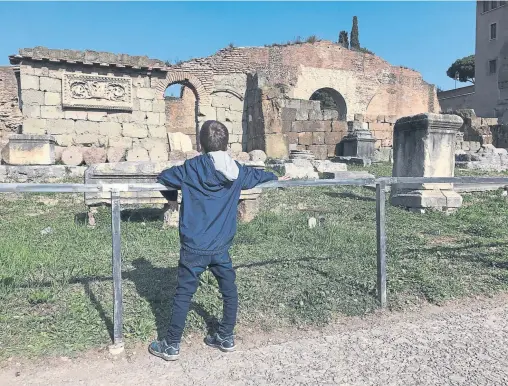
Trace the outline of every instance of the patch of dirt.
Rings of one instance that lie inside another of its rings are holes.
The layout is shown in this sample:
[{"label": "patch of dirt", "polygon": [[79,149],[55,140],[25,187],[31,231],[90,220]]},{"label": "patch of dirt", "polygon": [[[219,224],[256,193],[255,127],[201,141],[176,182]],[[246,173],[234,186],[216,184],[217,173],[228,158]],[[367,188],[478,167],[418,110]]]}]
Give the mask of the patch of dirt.
[{"label": "patch of dirt", "polygon": [[427,305],[413,312],[393,313],[380,311],[366,317],[341,318],[323,329],[278,329],[268,332],[243,327],[239,329],[237,341],[238,347],[235,353],[225,354],[204,346],[199,336],[183,343],[180,361],[166,362],[148,354],[146,345],[128,346],[123,354],[113,358],[104,348],[87,352],[77,358],[55,357],[31,361],[12,358],[3,364],[0,374],[1,385],[66,385],[70,384],[99,385],[323,385],[345,384],[350,385],[432,385],[436,384],[465,385],[508,385],[508,347],[505,343],[508,336],[508,294],[501,294],[491,298],[472,298],[449,302],[441,307]]}]

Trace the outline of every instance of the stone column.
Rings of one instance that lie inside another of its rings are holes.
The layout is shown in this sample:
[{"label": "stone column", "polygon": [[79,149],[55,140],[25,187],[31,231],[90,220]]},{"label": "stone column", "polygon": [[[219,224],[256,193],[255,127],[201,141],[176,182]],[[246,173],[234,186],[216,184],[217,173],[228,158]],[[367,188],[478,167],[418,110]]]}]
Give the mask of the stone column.
[{"label": "stone column", "polygon": [[[454,155],[456,135],[463,122],[462,118],[455,115],[446,115],[427,113],[398,119],[394,128],[394,140],[393,144],[394,156],[393,177],[453,177],[455,161]],[[391,192],[391,203],[396,206],[406,207],[414,211],[424,212],[426,208],[439,210],[450,211],[460,207],[462,203],[462,197],[453,190],[453,184],[406,184],[402,185],[393,185]]]}]

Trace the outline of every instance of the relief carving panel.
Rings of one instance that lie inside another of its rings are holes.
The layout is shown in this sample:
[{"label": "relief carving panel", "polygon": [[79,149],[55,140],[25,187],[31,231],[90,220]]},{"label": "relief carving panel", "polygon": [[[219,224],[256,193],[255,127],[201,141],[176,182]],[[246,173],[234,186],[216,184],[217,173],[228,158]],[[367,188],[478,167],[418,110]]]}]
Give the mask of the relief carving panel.
[{"label": "relief carving panel", "polygon": [[132,111],[132,79],[130,78],[70,73],[64,73],[62,84],[62,99],[63,107],[92,108],[108,110],[119,110]]}]

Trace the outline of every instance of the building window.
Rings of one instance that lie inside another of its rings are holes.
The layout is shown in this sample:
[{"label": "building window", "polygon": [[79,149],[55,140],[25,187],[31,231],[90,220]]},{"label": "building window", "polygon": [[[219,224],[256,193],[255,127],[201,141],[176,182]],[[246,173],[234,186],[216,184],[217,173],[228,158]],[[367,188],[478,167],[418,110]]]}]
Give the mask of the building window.
[{"label": "building window", "polygon": [[491,1],[491,9],[494,9],[498,7],[498,1]]},{"label": "building window", "polygon": [[497,60],[495,59],[489,61],[489,74],[495,74],[497,70]]},{"label": "building window", "polygon": [[483,4],[483,12],[487,12],[489,11],[489,7],[490,3],[489,1],[484,1]]},{"label": "building window", "polygon": [[497,23],[492,23],[490,26],[490,38],[491,40],[495,40],[497,35]]},{"label": "building window", "polygon": [[499,4],[499,6],[502,6],[506,4],[506,1],[500,1]]}]

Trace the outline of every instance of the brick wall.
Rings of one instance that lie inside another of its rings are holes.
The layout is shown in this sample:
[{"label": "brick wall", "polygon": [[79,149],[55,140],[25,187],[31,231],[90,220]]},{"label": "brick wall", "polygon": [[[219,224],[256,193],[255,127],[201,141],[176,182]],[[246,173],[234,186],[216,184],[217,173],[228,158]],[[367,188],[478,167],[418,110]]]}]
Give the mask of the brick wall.
[{"label": "brick wall", "polygon": [[0,67],[0,147],[6,142],[9,134],[17,131],[22,121],[21,113],[19,108],[18,91],[17,81],[15,75],[13,67]]},{"label": "brick wall", "polygon": [[366,115],[364,116],[358,117],[358,120],[363,121],[368,123],[369,129],[372,133],[372,135],[377,139],[375,144],[376,148],[387,147],[392,147],[393,137],[393,128],[397,118],[396,116],[384,115]]}]

